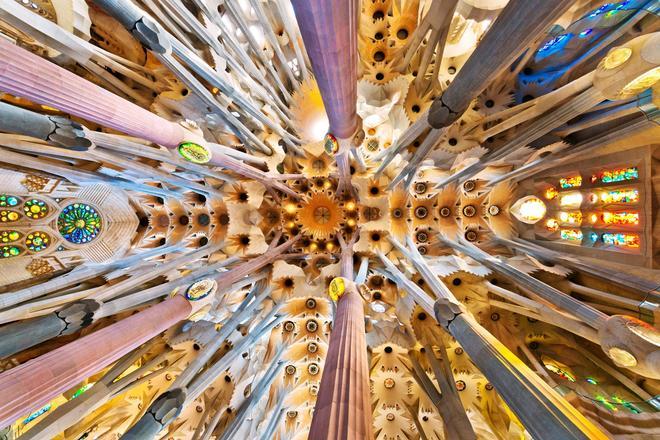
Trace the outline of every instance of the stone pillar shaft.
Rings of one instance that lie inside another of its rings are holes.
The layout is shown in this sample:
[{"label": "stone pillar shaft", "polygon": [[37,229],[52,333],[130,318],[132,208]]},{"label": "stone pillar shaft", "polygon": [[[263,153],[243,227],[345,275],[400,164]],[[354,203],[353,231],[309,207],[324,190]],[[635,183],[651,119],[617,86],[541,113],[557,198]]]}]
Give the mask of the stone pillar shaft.
[{"label": "stone pillar shaft", "polygon": [[182,320],[188,318],[193,306],[182,296],[178,295],[118,322],[81,338],[5,372],[0,375],[0,426],[6,426],[12,423],[19,417],[39,409],[55,397],[111,364],[130,351]]},{"label": "stone pillar shaft", "polygon": [[364,316],[362,300],[355,286],[351,284],[339,300],[316,405],[309,435],[309,440],[368,440],[373,438],[372,425],[372,413],[369,386],[369,370],[365,336]]},{"label": "stone pillar shaft", "polygon": [[604,440],[609,437],[604,434],[539,377],[516,356],[480,325],[469,314],[459,310],[459,306],[453,306],[440,300],[435,305],[436,318],[461,345],[481,372],[485,375],[534,439],[543,440],[569,439],[576,440]]},{"label": "stone pillar shaft", "polygon": [[357,44],[358,0],[291,0],[301,33],[323,100],[330,125],[330,131],[336,138],[351,138],[359,126],[356,111],[357,89]]},{"label": "stone pillar shaft", "polygon": [[573,0],[511,0],[499,15],[468,60],[442,95],[436,98],[429,111],[428,121],[431,126],[438,129],[449,126],[462,115],[472,100],[519,57],[523,50],[541,35],[548,31],[550,27],[574,2]]},{"label": "stone pillar shaft", "polygon": [[0,51],[3,55],[0,59],[0,90],[49,106],[82,118],[117,130],[130,135],[143,138],[172,149],[184,140],[185,130],[179,125],[164,119],[42,58],[3,39],[0,39]]}]

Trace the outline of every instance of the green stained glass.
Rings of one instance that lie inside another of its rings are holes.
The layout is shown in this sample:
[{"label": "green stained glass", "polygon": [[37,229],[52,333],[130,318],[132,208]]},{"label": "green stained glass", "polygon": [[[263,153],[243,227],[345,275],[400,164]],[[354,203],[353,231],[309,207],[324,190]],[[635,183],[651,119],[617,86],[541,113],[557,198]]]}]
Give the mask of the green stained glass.
[{"label": "green stained glass", "polygon": [[25,202],[23,209],[27,217],[34,219],[38,219],[43,218],[48,214],[49,210],[48,205],[44,202],[40,200],[36,199],[30,199]]},{"label": "green stained glass", "polygon": [[65,207],[60,214],[58,218],[57,225],[60,234],[68,241],[75,244],[82,244],[90,242],[96,238],[100,231],[102,223],[101,217],[94,208],[86,204],[80,203],[75,203]]},{"label": "green stained glass", "polygon": [[14,246],[3,246],[1,247],[0,248],[0,258],[10,258],[15,257],[20,255],[22,251],[20,247]]},{"label": "green stained glass", "polygon": [[19,204],[20,200],[15,196],[3,194],[0,194],[0,207],[11,207],[16,206]]}]

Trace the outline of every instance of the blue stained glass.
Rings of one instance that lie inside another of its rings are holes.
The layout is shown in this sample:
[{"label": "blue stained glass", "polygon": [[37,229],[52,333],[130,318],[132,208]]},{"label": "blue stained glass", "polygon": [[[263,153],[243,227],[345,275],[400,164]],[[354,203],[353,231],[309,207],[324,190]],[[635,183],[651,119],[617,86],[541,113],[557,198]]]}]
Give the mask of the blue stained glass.
[{"label": "blue stained glass", "polygon": [[96,238],[100,232],[102,221],[100,216],[95,209],[86,204],[80,203],[75,203],[65,207],[59,215],[57,223],[60,234],[68,241],[75,244],[82,244],[90,242]]},{"label": "blue stained glass", "polygon": [[37,411],[33,413],[25,419],[22,421],[23,425],[26,425],[50,410],[52,406],[49,402],[48,404],[43,407]]}]

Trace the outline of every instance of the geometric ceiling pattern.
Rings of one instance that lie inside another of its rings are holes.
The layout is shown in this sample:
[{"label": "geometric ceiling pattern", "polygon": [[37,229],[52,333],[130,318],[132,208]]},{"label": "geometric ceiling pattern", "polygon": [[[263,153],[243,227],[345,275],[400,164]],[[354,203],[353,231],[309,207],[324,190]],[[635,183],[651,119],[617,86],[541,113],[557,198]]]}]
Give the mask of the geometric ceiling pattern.
[{"label": "geometric ceiling pattern", "polygon": [[660,226],[658,222],[660,154],[660,1],[649,0],[314,0],[0,0],[0,439],[379,439],[645,439],[660,436]]}]

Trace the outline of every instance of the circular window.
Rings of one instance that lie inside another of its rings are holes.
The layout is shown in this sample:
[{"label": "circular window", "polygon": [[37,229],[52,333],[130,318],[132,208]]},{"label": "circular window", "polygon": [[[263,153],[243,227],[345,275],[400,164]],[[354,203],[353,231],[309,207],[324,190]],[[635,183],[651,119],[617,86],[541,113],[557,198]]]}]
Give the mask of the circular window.
[{"label": "circular window", "polygon": [[58,230],[65,240],[75,244],[82,244],[90,242],[96,238],[100,232],[102,222],[101,217],[94,208],[86,204],[80,203],[75,203],[67,206],[62,210],[58,218],[57,224]]}]

